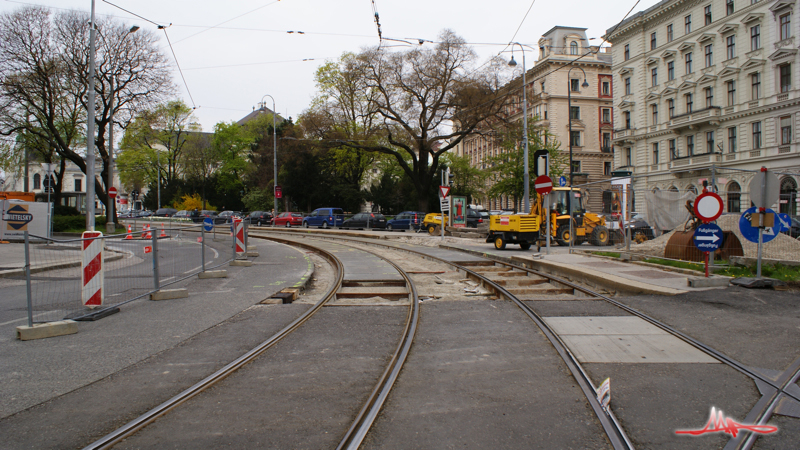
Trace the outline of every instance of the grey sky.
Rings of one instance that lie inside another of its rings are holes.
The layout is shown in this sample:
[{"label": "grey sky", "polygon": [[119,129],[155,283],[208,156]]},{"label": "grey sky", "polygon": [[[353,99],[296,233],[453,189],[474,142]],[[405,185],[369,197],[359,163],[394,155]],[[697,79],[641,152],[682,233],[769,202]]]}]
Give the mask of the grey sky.
[{"label": "grey sky", "polygon": [[[511,39],[534,48],[542,34],[556,25],[585,27],[589,37],[600,38],[606,29],[619,22],[636,2],[632,0],[599,3],[586,0],[536,0],[524,22],[523,18],[531,5],[531,0],[498,0],[493,2],[472,0],[199,0],[111,0],[111,2],[159,24],[173,24],[167,30],[197,109],[195,113],[204,130],[211,131],[216,122],[237,120],[252,110],[266,93],[274,96],[278,113],[295,118],[307,108],[316,91],[313,79],[315,69],[327,59],[335,59],[344,52],[356,52],[365,47],[379,44],[373,9],[379,13],[382,35],[386,38],[435,40],[442,29],[449,28],[473,44],[482,61],[500,52]],[[0,0],[0,11],[6,12],[31,4],[61,9],[90,10],[91,0],[37,0],[26,2]],[[97,15],[111,15],[131,24],[156,31],[155,25],[137,18],[100,0],[96,0]],[[176,69],[174,79],[179,88],[180,97],[191,107],[192,103]],[[635,7],[634,13],[656,4],[658,0],[643,0]],[[532,66],[539,52],[526,52],[528,68]],[[162,36],[161,43],[167,54],[171,56],[162,31],[157,31]],[[522,63],[517,50],[516,60]]]}]

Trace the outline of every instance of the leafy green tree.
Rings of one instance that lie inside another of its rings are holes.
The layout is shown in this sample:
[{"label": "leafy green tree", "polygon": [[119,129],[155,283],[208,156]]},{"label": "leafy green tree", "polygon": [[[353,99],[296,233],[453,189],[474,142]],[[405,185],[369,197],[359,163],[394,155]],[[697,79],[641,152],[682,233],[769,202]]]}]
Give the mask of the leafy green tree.
[{"label": "leafy green tree", "polygon": [[[515,122],[496,127],[494,135],[501,150],[499,155],[488,158],[486,172],[490,186],[487,193],[490,197],[508,196],[514,200],[514,212],[524,197],[524,148],[521,144],[523,135],[521,122]],[[528,160],[529,172],[534,166],[534,153],[538,150],[548,150],[550,162],[550,174],[551,178],[559,176],[563,171],[563,162],[564,158],[559,149],[561,144],[543,128],[532,124],[533,119],[529,119],[528,128]],[[536,198],[536,191],[530,189],[531,201]]]},{"label": "leafy green tree", "polygon": [[489,176],[487,172],[471,165],[468,157],[459,156],[453,153],[449,153],[443,158],[445,163],[449,168],[452,175],[453,182],[451,195],[467,196],[469,203],[474,203],[476,199],[481,197],[485,194],[486,188],[486,181]]}]

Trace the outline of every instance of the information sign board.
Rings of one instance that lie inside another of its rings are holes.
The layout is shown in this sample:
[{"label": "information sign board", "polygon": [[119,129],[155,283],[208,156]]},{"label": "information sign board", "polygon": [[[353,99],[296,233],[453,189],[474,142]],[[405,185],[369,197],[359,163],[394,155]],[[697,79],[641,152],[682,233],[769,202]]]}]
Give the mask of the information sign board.
[{"label": "information sign board", "polygon": [[777,177],[774,173],[766,171],[756,173],[750,184],[750,199],[756,207],[766,208],[778,201],[780,188],[780,183]]},{"label": "information sign board", "polygon": [[711,223],[701,225],[694,231],[693,240],[694,244],[700,251],[707,252],[712,252],[720,248],[722,244],[723,233],[721,228],[715,224]]},{"label": "information sign board", "polygon": [[[744,212],[740,218],[739,223],[740,232],[741,232],[744,238],[751,242],[758,243],[759,227],[753,227],[750,222],[750,215],[757,212],[758,207],[751,207]],[[764,227],[763,238],[763,242],[765,243],[775,239],[781,230],[780,220],[775,220],[775,227]],[[769,214],[776,214],[773,210],[767,208],[766,213]]]}]

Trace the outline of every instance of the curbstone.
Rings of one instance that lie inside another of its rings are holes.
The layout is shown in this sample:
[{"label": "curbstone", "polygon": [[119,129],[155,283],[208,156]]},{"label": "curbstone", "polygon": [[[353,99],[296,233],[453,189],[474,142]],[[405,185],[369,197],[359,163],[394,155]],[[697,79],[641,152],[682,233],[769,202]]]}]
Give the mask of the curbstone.
[{"label": "curbstone", "polygon": [[239,266],[248,267],[252,266],[252,261],[240,260],[232,260],[229,265],[232,266]]},{"label": "curbstone", "polygon": [[70,320],[51,322],[40,324],[35,324],[31,327],[27,326],[18,326],[16,329],[17,339],[23,341],[47,338],[65,335],[74,334],[78,332],[77,322]]},{"label": "curbstone", "polygon": [[697,288],[709,287],[713,287],[728,286],[730,282],[731,278],[728,277],[712,276],[707,278],[705,277],[689,277],[687,280],[687,286]]},{"label": "curbstone", "polygon": [[150,300],[154,301],[174,299],[183,298],[188,298],[189,294],[187,289],[169,289],[167,290],[161,290],[154,292],[150,294]]},{"label": "curbstone", "polygon": [[201,279],[223,278],[227,278],[227,270],[211,270],[207,271],[198,273],[198,278]]},{"label": "curbstone", "polygon": [[246,251],[246,256],[249,257],[257,257],[259,256],[259,252],[257,251],[248,251],[247,253]]}]

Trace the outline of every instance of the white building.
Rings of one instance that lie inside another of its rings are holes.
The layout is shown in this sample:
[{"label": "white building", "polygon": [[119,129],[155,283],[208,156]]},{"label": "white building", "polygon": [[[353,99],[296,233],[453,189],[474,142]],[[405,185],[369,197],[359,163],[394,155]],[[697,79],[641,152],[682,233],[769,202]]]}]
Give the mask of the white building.
[{"label": "white building", "polygon": [[750,205],[747,192],[754,173],[740,170],[757,170],[763,166],[782,174],[780,211],[798,215],[797,188],[800,177],[800,146],[796,131],[800,123],[800,76],[798,52],[800,22],[795,15],[797,0],[665,0],[608,29],[606,37],[612,45],[615,129],[613,142],[616,168],[633,171],[635,189],[701,190],[703,180],[710,180],[713,165],[718,189],[725,192],[726,212],[741,212]]}]

